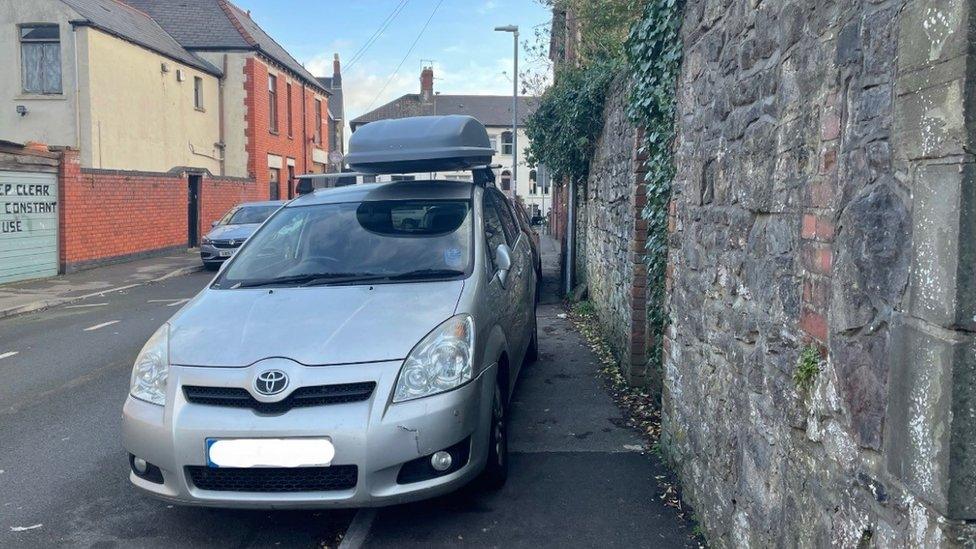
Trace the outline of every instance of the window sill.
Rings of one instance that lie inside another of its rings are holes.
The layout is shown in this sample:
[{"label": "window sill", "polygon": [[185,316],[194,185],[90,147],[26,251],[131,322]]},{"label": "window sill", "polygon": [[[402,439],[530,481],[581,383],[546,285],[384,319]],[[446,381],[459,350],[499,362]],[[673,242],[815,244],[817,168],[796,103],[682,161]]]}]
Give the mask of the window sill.
[{"label": "window sill", "polygon": [[199,112],[206,113],[206,109],[201,107],[195,107],[195,110]]},{"label": "window sill", "polygon": [[269,130],[269,133],[272,135],[278,136],[279,134],[279,132],[275,130]]},{"label": "window sill", "polygon": [[63,101],[68,99],[67,95],[63,94],[22,94],[14,97],[16,101],[40,100],[43,101]]}]

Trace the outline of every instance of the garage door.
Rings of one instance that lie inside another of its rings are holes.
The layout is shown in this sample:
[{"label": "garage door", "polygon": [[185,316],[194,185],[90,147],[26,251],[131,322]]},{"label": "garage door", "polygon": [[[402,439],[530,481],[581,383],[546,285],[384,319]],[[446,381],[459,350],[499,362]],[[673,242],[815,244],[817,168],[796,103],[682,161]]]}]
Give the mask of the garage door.
[{"label": "garage door", "polygon": [[14,281],[53,276],[58,273],[58,246],[57,179],[55,174],[6,171],[0,171],[0,284]]}]

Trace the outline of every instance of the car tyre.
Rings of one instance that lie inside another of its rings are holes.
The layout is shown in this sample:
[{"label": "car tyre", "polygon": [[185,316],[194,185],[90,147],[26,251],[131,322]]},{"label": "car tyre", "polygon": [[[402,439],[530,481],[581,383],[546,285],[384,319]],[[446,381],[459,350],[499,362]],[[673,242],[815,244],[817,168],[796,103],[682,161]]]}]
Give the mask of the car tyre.
[{"label": "car tyre", "polygon": [[496,383],[493,396],[491,420],[489,430],[489,443],[488,460],[479,480],[482,487],[489,490],[496,490],[502,487],[507,480],[509,455],[508,450],[507,427],[507,404],[501,387]]}]

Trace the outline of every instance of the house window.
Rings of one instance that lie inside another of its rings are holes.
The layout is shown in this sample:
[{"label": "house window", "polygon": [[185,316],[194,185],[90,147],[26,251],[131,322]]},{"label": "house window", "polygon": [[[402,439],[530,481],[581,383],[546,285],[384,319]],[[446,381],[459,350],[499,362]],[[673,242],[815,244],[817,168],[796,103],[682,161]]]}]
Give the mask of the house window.
[{"label": "house window", "polygon": [[490,139],[490,145],[492,149],[493,150],[497,152],[498,150],[498,145],[497,136],[491,136]]},{"label": "house window", "polygon": [[292,86],[289,82],[286,85],[286,96],[287,104],[286,108],[287,126],[287,133],[289,137],[293,137],[293,120],[292,97]]},{"label": "house window", "polygon": [[194,77],[194,98],[195,108],[199,110],[204,110],[203,91],[203,79],[200,77]]},{"label": "house window", "polygon": [[316,99],[315,102],[314,135],[314,143],[321,146],[322,140],[321,128],[322,124],[322,106],[320,100]]},{"label": "house window", "polygon": [[506,131],[501,134],[501,139],[502,145],[501,154],[506,155],[513,155],[513,135],[511,131]]},{"label": "house window", "polygon": [[410,175],[392,175],[390,180],[394,182],[401,181],[412,181],[416,180],[416,176]]},{"label": "house window", "polygon": [[530,188],[530,194],[534,195],[538,195],[537,172],[536,170],[532,170],[529,172]]},{"label": "house window", "polygon": [[20,27],[20,36],[22,64],[22,86],[24,93],[39,94],[62,94],[61,64],[59,30],[59,25],[44,24],[46,25],[25,25]]},{"label": "house window", "polygon": [[273,75],[269,75],[268,79],[269,87],[269,121],[270,131],[273,133],[278,133],[278,120],[277,97],[277,77]]},{"label": "house window", "polygon": [[502,190],[507,191],[511,191],[511,171],[506,170],[501,173],[501,186]]},{"label": "house window", "polygon": [[269,168],[269,200],[279,200],[280,194],[280,188],[279,184],[280,180],[280,168]]},{"label": "house window", "polygon": [[330,115],[329,119],[328,124],[329,151],[338,149],[336,145],[338,141],[338,125],[336,121]]}]

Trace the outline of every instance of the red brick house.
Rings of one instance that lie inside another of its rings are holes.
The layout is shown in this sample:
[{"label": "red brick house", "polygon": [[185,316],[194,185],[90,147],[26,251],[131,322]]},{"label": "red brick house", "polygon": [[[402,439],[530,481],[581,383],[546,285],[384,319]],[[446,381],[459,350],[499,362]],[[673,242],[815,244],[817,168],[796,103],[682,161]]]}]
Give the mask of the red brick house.
[{"label": "red brick house", "polygon": [[235,132],[226,132],[224,153],[229,165],[239,171],[234,174],[257,180],[260,197],[265,199],[290,198],[294,195],[294,175],[328,172],[330,89],[309,72],[251,18],[250,13],[225,0],[182,0],[178,3],[165,0],[125,0],[128,4],[142,10],[154,19],[186,49],[224,70],[224,117],[232,122]]}]

